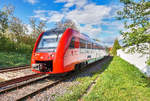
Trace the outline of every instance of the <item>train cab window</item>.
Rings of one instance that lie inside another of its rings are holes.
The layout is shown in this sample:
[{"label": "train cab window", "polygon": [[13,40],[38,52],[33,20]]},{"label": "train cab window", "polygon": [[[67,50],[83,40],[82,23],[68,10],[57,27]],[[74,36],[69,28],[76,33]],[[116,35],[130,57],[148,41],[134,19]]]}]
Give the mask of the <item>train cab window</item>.
[{"label": "train cab window", "polygon": [[75,38],[74,36],[71,40],[69,47],[70,48],[75,48]]},{"label": "train cab window", "polygon": [[80,48],[86,48],[86,41],[82,39],[80,39]]},{"label": "train cab window", "polygon": [[36,52],[52,52],[56,51],[56,49],[58,45],[60,39],[63,33],[64,32],[58,31],[48,31],[44,32],[40,39],[40,40],[36,49]]}]

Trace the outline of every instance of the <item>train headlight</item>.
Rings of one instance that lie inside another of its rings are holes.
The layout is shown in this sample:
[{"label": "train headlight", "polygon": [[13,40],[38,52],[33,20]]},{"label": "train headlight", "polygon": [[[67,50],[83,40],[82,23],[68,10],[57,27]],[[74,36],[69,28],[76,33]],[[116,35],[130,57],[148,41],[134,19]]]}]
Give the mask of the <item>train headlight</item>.
[{"label": "train headlight", "polygon": [[52,54],[51,56],[53,59],[54,55],[54,54]]}]

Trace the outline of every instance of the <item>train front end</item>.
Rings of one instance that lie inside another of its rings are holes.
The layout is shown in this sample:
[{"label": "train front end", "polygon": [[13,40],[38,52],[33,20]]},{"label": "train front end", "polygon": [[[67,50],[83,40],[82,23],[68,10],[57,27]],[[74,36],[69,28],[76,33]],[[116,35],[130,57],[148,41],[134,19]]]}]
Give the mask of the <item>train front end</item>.
[{"label": "train front end", "polygon": [[54,63],[57,47],[59,43],[59,41],[64,31],[60,30],[49,30],[51,31],[44,32],[40,34],[35,44],[35,46],[32,53],[31,64],[31,68],[33,72],[39,73],[52,74],[56,72],[57,72],[59,71],[54,71],[53,63]]}]

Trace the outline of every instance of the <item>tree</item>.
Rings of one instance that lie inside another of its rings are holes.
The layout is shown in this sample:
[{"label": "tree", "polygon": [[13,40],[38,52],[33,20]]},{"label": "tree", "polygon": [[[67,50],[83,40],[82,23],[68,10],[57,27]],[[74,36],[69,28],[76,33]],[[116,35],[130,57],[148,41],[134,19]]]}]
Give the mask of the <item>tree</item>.
[{"label": "tree", "polygon": [[73,28],[71,29],[77,30],[76,24],[71,20],[67,19],[66,21],[65,19],[64,26],[67,30],[67,28]]},{"label": "tree", "polygon": [[96,40],[94,41],[101,42],[100,39],[97,38],[93,40]]},{"label": "tree", "polygon": [[31,33],[33,36],[34,38],[36,31],[36,19],[32,18],[30,20],[30,24],[32,29],[32,33]]},{"label": "tree", "polygon": [[3,10],[0,10],[0,34],[4,34],[7,29],[8,29],[9,23],[9,19],[10,15],[12,15],[14,11],[14,7],[10,5],[9,6],[5,6],[1,9]]},{"label": "tree", "polygon": [[28,31],[28,30],[25,24],[24,25],[20,19],[16,17],[12,17],[12,20],[11,18],[9,29],[15,39],[13,40],[16,41],[19,43],[20,43],[24,40],[22,40],[22,36],[25,36],[27,31]]},{"label": "tree", "polygon": [[71,28],[75,30],[78,30],[75,23],[71,20],[68,19],[64,21],[57,22],[55,27],[57,28],[64,29]]},{"label": "tree", "polygon": [[33,18],[32,19],[31,17],[30,22],[32,29],[32,36],[34,39],[38,39],[37,38],[41,32],[45,31],[46,25],[47,24],[43,21],[39,21],[37,25],[37,20]]},{"label": "tree", "polygon": [[117,55],[117,50],[121,48],[120,43],[119,45],[118,39],[115,39],[114,44],[112,49],[112,53],[114,56]]},{"label": "tree", "polygon": [[0,32],[2,33],[6,32],[5,31],[8,27],[8,17],[6,13],[2,11],[0,11]]},{"label": "tree", "polygon": [[140,0],[136,1],[132,0],[120,0],[120,2],[124,4],[124,7],[122,11],[118,11],[118,18],[119,20],[123,20],[124,22],[125,29],[130,30],[125,32],[122,31],[121,33],[123,37],[123,42],[127,47],[131,46],[135,46],[129,49],[130,52],[138,52],[144,54],[145,54],[145,50],[147,50],[149,48],[150,51],[150,47],[148,47],[148,45],[142,43],[149,43],[150,46],[150,34],[147,34],[147,30],[149,30],[150,28],[150,9],[150,2],[147,0]]}]

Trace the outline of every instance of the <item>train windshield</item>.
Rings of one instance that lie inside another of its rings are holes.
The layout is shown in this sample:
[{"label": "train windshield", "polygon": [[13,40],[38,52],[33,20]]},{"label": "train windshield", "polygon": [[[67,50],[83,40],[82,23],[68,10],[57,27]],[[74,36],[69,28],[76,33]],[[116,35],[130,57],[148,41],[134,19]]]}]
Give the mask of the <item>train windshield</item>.
[{"label": "train windshield", "polygon": [[62,35],[62,33],[54,32],[45,32],[41,38],[41,39],[38,46],[36,50],[38,52],[55,52],[59,41]]}]

